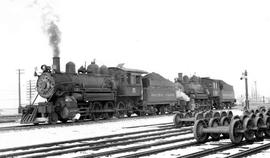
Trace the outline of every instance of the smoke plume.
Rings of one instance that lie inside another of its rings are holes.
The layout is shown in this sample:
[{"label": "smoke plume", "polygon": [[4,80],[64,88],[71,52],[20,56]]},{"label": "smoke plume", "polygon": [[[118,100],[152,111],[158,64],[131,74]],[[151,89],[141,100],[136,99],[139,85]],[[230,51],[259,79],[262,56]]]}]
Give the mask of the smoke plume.
[{"label": "smoke plume", "polygon": [[61,40],[60,35],[61,37],[61,33],[58,27],[54,22],[55,21],[51,21],[48,27],[47,32],[49,39],[49,44],[52,46],[53,50],[53,56],[55,57],[59,57],[59,52],[60,54],[59,48],[59,44]]},{"label": "smoke plume", "polygon": [[59,44],[61,41],[61,32],[57,24],[59,23],[59,18],[55,12],[54,11],[52,6],[48,0],[34,0],[31,6],[34,7],[36,7],[41,10],[43,26],[42,27],[44,32],[49,38],[49,43],[53,50],[53,57],[59,57],[60,52],[59,48]]}]

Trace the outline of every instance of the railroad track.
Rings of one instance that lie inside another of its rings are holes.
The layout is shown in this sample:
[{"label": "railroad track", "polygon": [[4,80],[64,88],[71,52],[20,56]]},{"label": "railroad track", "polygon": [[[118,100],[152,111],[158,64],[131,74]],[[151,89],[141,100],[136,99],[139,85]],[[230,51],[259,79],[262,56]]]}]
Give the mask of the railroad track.
[{"label": "railroad track", "polygon": [[[153,155],[167,151],[173,151],[180,158],[188,158],[208,156],[215,157],[221,157],[215,154],[223,154],[224,157],[232,158],[245,156],[255,154],[260,151],[270,148],[270,140],[266,140],[262,142],[254,142],[254,144],[244,142],[238,145],[233,144],[226,140],[221,142],[213,141],[209,140],[207,145],[196,143],[192,134],[192,127],[188,127],[179,129],[171,127],[166,128],[152,129],[133,132],[94,137],[57,142],[10,148],[0,149],[0,157],[20,157],[37,158],[61,155],[70,157],[72,156],[81,158],[90,157],[96,157],[109,156],[127,158],[139,157]],[[182,154],[184,150],[195,151],[189,148],[197,147],[201,148],[201,151],[187,154]],[[238,152],[229,155],[231,149],[237,149]],[[208,145],[208,149],[204,148]],[[70,155],[64,155],[66,154],[72,154]]]},{"label": "railroad track", "polygon": [[[148,118],[154,118],[171,116],[174,114],[169,114],[167,115],[159,115],[149,116],[145,116],[135,117],[137,116],[131,117],[127,117],[119,119],[100,120],[94,121],[87,120],[83,120],[78,122],[56,123],[58,124],[43,124],[35,125],[31,124],[27,125],[20,125],[12,126],[0,127],[0,132],[4,131],[17,130],[25,130],[36,129],[56,127],[72,126],[79,125],[93,124],[102,123],[113,122],[122,121],[137,120]],[[173,123],[162,123],[158,124],[145,125],[126,127],[127,128],[134,128],[146,126],[151,126],[164,125],[168,125]]]},{"label": "railroad track", "polygon": [[[242,143],[237,145],[235,144],[230,143],[226,143],[222,145],[217,145],[217,147],[209,148],[210,149],[205,149],[201,151],[192,153],[185,155],[177,157],[178,158],[190,158],[207,156],[211,155],[213,157],[222,157],[220,156],[215,156],[216,153],[222,154],[227,158],[235,158],[247,156],[252,156],[250,155],[255,154],[263,150],[268,149],[270,148],[270,142],[269,140],[262,145],[259,145],[257,144],[261,144],[260,142],[256,142],[253,144],[252,144],[249,142],[242,142]],[[238,150],[238,152],[236,153],[230,154],[229,149],[230,151],[231,149]],[[257,145],[258,146],[255,147],[254,146],[253,148],[254,144]],[[228,156],[225,155],[229,154]],[[244,148],[244,152],[243,150]]]},{"label": "railroad track", "polygon": [[9,123],[18,121],[21,116],[22,115],[0,115],[0,123]]},{"label": "railroad track", "polygon": [[[165,128],[146,130],[134,132],[124,133],[104,136],[79,139],[57,142],[42,144],[10,148],[0,149],[0,157],[14,157],[18,156],[29,157],[33,158],[34,157],[45,157],[52,156],[61,155],[69,153],[75,153],[80,151],[84,151],[90,152],[95,155],[104,155],[114,153],[118,153],[130,151],[130,150],[148,148],[151,146],[157,146],[163,144],[168,144],[178,142],[185,141],[193,139],[193,136],[190,137],[180,138],[169,140],[164,140],[170,138],[178,137],[182,135],[191,134],[193,129],[190,127],[188,128],[178,129],[170,127]],[[114,148],[118,146],[121,147],[121,146],[134,144],[137,143],[144,143],[143,145],[139,145],[127,148],[122,148],[119,150],[113,149],[108,151],[104,153],[102,150],[107,149]],[[145,144],[145,142],[149,142],[150,141],[156,141],[153,143],[149,143]],[[88,155],[84,155],[84,157]],[[93,155],[89,156],[92,157]]]}]

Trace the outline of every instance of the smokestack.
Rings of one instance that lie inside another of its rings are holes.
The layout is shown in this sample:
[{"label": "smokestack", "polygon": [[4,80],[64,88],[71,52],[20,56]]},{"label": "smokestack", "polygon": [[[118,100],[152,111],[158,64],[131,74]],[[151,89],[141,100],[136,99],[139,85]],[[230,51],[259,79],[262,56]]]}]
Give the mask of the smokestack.
[{"label": "smokestack", "polygon": [[53,71],[54,69],[56,73],[60,73],[60,58],[58,57],[53,57]]}]

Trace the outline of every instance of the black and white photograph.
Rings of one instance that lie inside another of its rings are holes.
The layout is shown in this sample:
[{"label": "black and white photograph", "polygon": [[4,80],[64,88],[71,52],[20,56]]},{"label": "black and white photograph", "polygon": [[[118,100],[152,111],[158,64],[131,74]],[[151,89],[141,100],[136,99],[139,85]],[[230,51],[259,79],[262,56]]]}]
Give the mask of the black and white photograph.
[{"label": "black and white photograph", "polygon": [[138,0],[0,0],[0,84],[0,157],[7,158],[115,158],[189,158],[202,157],[207,158],[270,157],[270,1],[266,0]]}]

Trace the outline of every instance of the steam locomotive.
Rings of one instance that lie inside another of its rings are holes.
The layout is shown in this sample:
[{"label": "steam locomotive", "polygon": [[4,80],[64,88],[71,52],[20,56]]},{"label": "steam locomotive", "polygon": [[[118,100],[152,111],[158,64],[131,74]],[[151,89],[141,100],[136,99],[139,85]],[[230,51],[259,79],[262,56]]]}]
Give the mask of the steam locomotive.
[{"label": "steam locomotive", "polygon": [[174,83],[167,79],[156,73],[148,73],[142,70],[124,68],[123,66],[113,67],[99,66],[93,62],[86,67],[80,67],[77,72],[73,62],[67,62],[65,72],[60,71],[60,57],[53,57],[53,64],[52,68],[46,65],[41,66],[42,72],[39,76],[36,84],[38,95],[47,100],[44,102],[40,102],[36,105],[29,105],[23,108],[21,122],[23,124],[32,123],[36,124],[45,122],[52,123],[56,123],[57,121],[66,122],[69,120],[79,120],[89,119],[93,120],[104,119],[108,119],[114,116],[120,118],[125,116],[130,117],[133,113],[139,116],[146,115],[152,115],[170,113],[173,111],[181,111],[186,110],[185,106],[193,100],[198,107],[210,108],[214,107],[219,109],[222,104],[229,105],[233,104],[234,98],[233,87],[220,80],[215,80],[208,78],[199,78],[194,76],[190,79],[186,76],[182,77],[181,72]]},{"label": "steam locomotive", "polygon": [[182,77],[182,73],[179,73],[177,78],[175,80],[176,83],[180,83],[183,87],[183,89],[184,93],[188,95],[192,100],[195,105],[195,109],[198,111],[209,110],[214,108],[217,109],[231,108],[234,104],[236,101],[233,86],[230,85],[222,80],[214,79],[207,77],[200,78],[194,75],[190,78],[187,76]]}]

